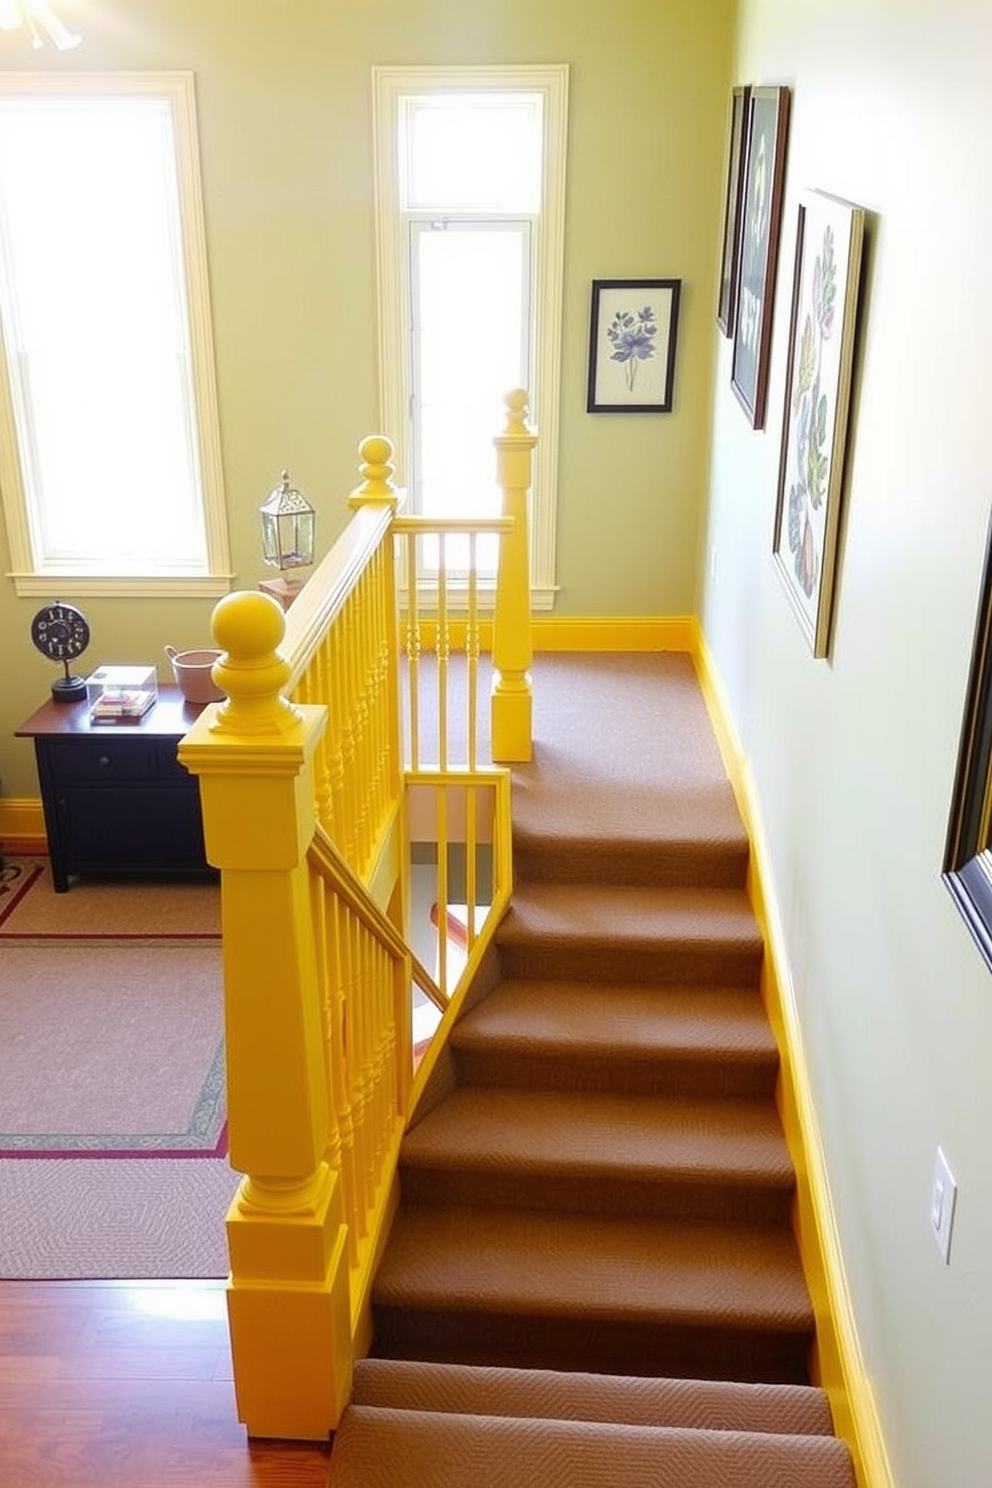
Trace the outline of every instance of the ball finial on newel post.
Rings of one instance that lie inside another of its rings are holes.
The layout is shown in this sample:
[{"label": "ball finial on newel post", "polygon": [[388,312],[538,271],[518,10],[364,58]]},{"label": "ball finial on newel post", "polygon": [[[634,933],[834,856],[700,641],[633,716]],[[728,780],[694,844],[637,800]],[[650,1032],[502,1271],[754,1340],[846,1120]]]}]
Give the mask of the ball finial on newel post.
[{"label": "ball finial on newel post", "polygon": [[219,705],[211,731],[247,734],[287,731],[301,721],[301,715],[281,694],[291,675],[290,663],[278,648],[285,634],[286,620],[281,606],[270,596],[255,590],[230,593],[215,606],[211,621],[214,640],[224,653],[212,669],[213,679],[227,695],[227,701]]},{"label": "ball finial on newel post", "polygon": [[393,462],[394,446],[386,436],[372,435],[363,439],[358,446],[361,459],[359,473],[362,477],[362,484],[352,492],[348,499],[348,505],[352,508],[370,504],[388,504],[395,508],[399,499],[393,481],[395,470]]},{"label": "ball finial on newel post", "polygon": [[511,391],[504,396],[507,423],[504,433],[512,435],[519,434],[527,434],[531,432],[527,426],[527,415],[529,399],[529,394],[527,390],[518,388]]}]

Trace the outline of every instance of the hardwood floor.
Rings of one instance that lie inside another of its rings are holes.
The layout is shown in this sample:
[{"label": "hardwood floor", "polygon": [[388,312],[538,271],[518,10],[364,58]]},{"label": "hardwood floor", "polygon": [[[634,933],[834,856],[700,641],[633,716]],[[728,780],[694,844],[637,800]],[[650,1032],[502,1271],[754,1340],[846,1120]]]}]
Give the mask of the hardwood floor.
[{"label": "hardwood floor", "polygon": [[250,1443],[236,1416],[223,1284],[218,1282],[52,1282],[0,1281],[0,1484],[7,1488],[248,1488],[324,1488],[329,1468],[329,1448],[293,1443]]}]

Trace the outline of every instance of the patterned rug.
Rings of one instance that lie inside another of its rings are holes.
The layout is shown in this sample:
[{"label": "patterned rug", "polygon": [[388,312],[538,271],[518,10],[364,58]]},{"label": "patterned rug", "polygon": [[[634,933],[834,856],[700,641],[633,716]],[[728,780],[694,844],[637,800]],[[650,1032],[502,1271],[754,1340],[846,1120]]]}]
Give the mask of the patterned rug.
[{"label": "patterned rug", "polygon": [[78,882],[65,894],[53,893],[46,859],[12,857],[0,870],[0,1277],[59,1279],[214,1278],[228,1273],[223,1217],[239,1180],[226,1161],[227,1144],[219,894],[215,884]]}]

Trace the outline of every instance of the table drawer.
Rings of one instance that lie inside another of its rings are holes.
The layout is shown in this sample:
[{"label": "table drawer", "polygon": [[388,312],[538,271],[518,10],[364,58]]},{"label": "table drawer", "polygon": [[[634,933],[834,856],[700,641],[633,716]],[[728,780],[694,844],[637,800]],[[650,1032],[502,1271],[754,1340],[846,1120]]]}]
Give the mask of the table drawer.
[{"label": "table drawer", "polygon": [[56,784],[85,781],[107,783],[114,781],[154,779],[158,773],[157,750],[152,746],[132,740],[100,738],[43,745]]}]

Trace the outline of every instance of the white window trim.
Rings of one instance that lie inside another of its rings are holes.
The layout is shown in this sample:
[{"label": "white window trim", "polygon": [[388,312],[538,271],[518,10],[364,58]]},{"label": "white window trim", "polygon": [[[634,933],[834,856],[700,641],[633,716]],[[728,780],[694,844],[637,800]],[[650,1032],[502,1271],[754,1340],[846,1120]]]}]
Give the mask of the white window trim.
[{"label": "white window trim", "polygon": [[0,95],[61,96],[157,97],[169,101],[174,117],[192,368],[208,568],[207,575],[100,576],[52,567],[41,572],[34,563],[18,449],[14,409],[0,327],[0,487],[11,557],[10,577],[19,596],[51,595],[54,580],[69,583],[75,596],[219,596],[228,593],[232,579],[223,478],[201,182],[198,151],[193,73],[171,72],[48,72],[0,73]]},{"label": "white window trim", "polygon": [[398,98],[415,93],[509,91],[543,94],[545,150],[543,196],[536,245],[537,264],[534,311],[536,331],[534,353],[537,395],[528,419],[539,440],[534,455],[530,530],[532,605],[535,610],[552,610],[557,587],[555,565],[562,313],[563,295],[568,64],[540,66],[470,67],[373,67],[373,97],[380,427],[393,442],[399,484],[408,468],[406,390],[409,380],[406,330],[409,312],[405,297],[397,151]]}]

